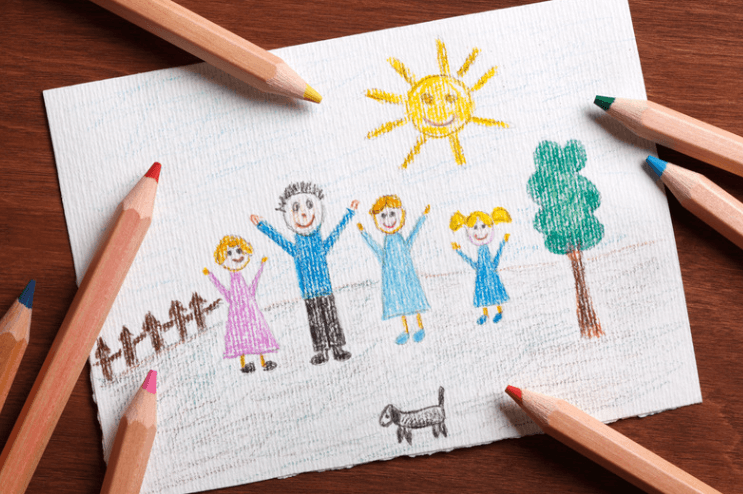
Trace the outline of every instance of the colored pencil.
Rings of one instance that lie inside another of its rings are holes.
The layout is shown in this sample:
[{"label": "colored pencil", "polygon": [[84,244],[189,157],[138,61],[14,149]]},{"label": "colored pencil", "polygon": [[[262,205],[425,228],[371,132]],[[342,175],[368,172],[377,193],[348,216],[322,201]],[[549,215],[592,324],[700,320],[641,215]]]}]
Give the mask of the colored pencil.
[{"label": "colored pencil", "polygon": [[110,455],[101,493],[139,493],[156,433],[157,407],[156,387],[157,371],[150,370],[144,382],[133,398],[121,419],[117,431],[114,444]]},{"label": "colored pencil", "polygon": [[656,103],[648,101],[596,96],[594,103],[642,138],[650,140],[735,174],[743,176],[743,138],[737,135],[683,114]]},{"label": "colored pencil", "polygon": [[156,162],[121,202],[111,225],[92,260],[68,311],[0,457],[0,483],[3,493],[20,493],[25,490],[74,387],[150,224],[161,166]]},{"label": "colored pencil", "polygon": [[323,97],[307,83],[280,58],[189,10],[169,0],[90,0],[96,4],[179,47],[244,82],[262,91],[306,100],[319,103]]},{"label": "colored pencil", "polygon": [[687,494],[721,494],[716,490],[572,405],[562,400],[530,391],[508,386],[506,392],[543,431],[638,487],[650,493]]},{"label": "colored pencil", "polygon": [[743,250],[743,204],[706,177],[700,174],[649,155],[647,162],[658,176],[684,207],[723,235]]},{"label": "colored pencil", "polygon": [[35,281],[31,280],[20,295],[0,321],[0,411],[1,411],[29,341],[29,332],[31,319],[33,298],[35,286]]}]

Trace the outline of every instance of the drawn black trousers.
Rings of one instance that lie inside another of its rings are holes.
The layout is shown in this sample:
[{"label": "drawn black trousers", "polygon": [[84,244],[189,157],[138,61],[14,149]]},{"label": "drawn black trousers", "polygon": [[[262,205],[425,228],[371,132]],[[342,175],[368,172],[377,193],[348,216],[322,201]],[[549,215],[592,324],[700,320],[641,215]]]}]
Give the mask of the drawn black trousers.
[{"label": "drawn black trousers", "polygon": [[308,299],[305,299],[305,303],[309,322],[309,327],[315,352],[325,351],[329,347],[340,347],[346,344],[345,337],[341,326],[339,322],[335,302],[334,295],[331,294]]}]

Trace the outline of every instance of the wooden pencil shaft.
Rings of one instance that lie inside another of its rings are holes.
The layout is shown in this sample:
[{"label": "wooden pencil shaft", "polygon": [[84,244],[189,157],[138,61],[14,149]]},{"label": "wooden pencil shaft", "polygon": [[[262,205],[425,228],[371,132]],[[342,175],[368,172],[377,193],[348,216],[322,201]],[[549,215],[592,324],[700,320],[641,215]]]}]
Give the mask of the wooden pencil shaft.
[{"label": "wooden pencil shaft", "polygon": [[670,163],[668,163],[661,177],[663,181],[674,195],[685,208],[704,221],[739,247],[743,249],[743,204],[705,176]]},{"label": "wooden pencil shaft", "polygon": [[19,366],[28,344],[28,332],[30,324],[31,311],[16,300],[0,321],[0,411],[1,411],[13,382]]},{"label": "wooden pencil shaft", "polygon": [[[278,87],[275,80],[280,64],[286,65],[280,58],[189,10],[169,0],[90,0],[96,4],[183,49],[216,67],[262,91],[295,96]],[[304,92],[306,84],[301,85],[300,97]]]},{"label": "wooden pencil shaft", "polygon": [[3,492],[24,492],[27,486],[57,422],[66,404],[118,292],[148,228],[151,218],[142,218],[135,209],[123,209],[119,214],[93,259],[58,333],[0,457],[0,483],[3,487]]},{"label": "wooden pencil shaft", "polygon": [[152,446],[156,433],[155,427],[147,427],[139,421],[131,421],[125,414],[120,422],[111,454],[109,458],[108,466],[101,491],[102,494],[115,493],[136,493],[140,491],[146,470]]},{"label": "wooden pencil shaft", "polygon": [[737,135],[650,101],[632,100],[617,98],[607,112],[619,120],[639,136],[678,151],[682,153],[743,177],[743,138]]}]

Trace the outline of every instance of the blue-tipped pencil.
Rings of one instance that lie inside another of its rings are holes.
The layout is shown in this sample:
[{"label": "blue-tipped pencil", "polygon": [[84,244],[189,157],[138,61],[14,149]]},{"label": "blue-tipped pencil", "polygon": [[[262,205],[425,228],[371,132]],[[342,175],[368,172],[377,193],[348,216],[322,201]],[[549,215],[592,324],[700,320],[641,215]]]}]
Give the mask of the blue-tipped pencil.
[{"label": "blue-tipped pencil", "polygon": [[662,160],[649,155],[647,162],[652,169],[685,208],[704,221],[739,247],[743,249],[743,204],[703,175]]},{"label": "blue-tipped pencil", "polygon": [[35,281],[31,280],[18,298],[0,321],[0,411],[1,411],[16,374],[18,367],[28,345]]}]

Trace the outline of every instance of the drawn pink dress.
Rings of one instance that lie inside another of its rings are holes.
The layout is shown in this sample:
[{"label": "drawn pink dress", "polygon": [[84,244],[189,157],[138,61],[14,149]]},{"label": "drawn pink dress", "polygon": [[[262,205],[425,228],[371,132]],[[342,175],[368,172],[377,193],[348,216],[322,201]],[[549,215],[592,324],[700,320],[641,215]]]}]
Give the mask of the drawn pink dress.
[{"label": "drawn pink dress", "polygon": [[272,333],[257,303],[255,296],[258,283],[264,267],[262,263],[249,287],[240,272],[230,272],[230,289],[223,286],[214,274],[210,273],[209,278],[229,304],[225,338],[225,353],[224,358],[234,358],[250,354],[254,355],[275,352],[280,348]]}]

